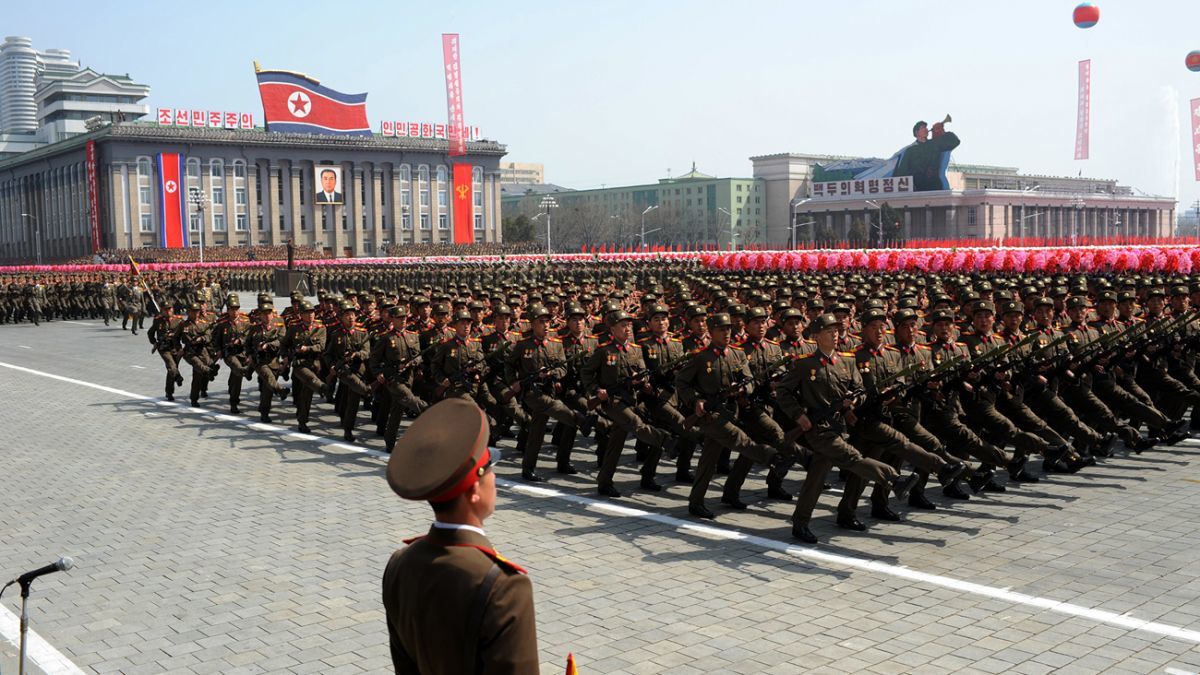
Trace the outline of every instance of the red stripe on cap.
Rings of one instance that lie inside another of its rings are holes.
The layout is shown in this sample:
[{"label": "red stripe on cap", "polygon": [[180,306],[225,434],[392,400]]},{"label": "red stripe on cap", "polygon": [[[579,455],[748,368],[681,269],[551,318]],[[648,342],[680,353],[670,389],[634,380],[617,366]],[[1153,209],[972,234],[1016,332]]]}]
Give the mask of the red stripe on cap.
[{"label": "red stripe on cap", "polygon": [[437,503],[451,501],[467,491],[471,486],[477,483],[481,474],[479,469],[485,465],[490,457],[490,452],[485,450],[480,457],[463,477],[458,481],[445,490],[431,497],[427,498],[428,501]]}]

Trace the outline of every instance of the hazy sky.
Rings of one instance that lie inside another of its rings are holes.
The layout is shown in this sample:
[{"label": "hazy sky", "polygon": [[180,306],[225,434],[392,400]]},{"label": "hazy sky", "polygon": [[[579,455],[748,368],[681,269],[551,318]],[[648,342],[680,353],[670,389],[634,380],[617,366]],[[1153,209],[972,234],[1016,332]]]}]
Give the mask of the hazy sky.
[{"label": "hazy sky", "polygon": [[[381,120],[442,121],[446,116],[439,33],[461,33],[466,117],[487,135],[508,145],[510,160],[544,162],[548,181],[578,188],[649,182],[696,165],[708,174],[749,176],[751,155],[789,151],[886,157],[911,140],[910,128],[918,118],[933,122],[950,113],[962,142],[954,161],[1018,167],[1026,173],[1113,177],[1147,192],[1179,197],[1186,206],[1200,198],[1192,163],[1187,100],[1200,97],[1200,75],[1184,68],[1185,55],[1200,46],[1200,0],[1106,0],[1097,27],[1080,31],[1070,20],[1075,3],[1056,0],[946,1],[636,2],[206,2],[186,5],[128,0],[122,3],[14,3],[6,8],[6,32],[31,36],[37,48],[64,47],[90,67],[129,74],[152,87],[149,105],[261,112],[250,61],[305,72],[341,92],[369,92],[368,115],[376,130]],[[1073,161],[1077,61],[1093,59],[1092,160]]]}]

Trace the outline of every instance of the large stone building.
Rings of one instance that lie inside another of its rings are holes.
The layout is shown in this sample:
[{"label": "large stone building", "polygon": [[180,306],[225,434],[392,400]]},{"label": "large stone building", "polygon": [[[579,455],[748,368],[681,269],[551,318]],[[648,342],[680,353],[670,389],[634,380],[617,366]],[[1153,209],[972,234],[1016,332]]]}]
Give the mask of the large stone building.
[{"label": "large stone building", "polygon": [[[97,248],[162,247],[162,206],[164,189],[157,162],[160,153],[180,153],[185,165],[183,195],[199,189],[209,202],[203,208],[186,204],[189,245],[273,245],[288,242],[318,246],[334,256],[370,256],[390,243],[451,241],[453,229],[452,169],[446,140],[406,138],[320,136],[245,130],[178,128],[145,123],[119,123],[0,161],[0,261],[54,260],[87,255]],[[499,163],[506,148],[493,141],[469,142],[467,157],[454,159],[472,164],[473,229],[476,241],[501,241]],[[345,204],[314,206],[314,167],[341,166]],[[96,219],[91,220],[87,148],[95,142]]]},{"label": "large stone building", "polygon": [[691,171],[680,176],[660,179],[657,183],[582,190],[573,190],[550,186],[507,186],[503,199],[504,214],[533,216],[540,212],[542,200],[548,195],[557,203],[552,215],[557,224],[554,229],[574,227],[580,234],[595,237],[595,241],[567,233],[567,243],[614,243],[618,245],[636,244],[640,238],[643,213],[648,231],[653,230],[646,240],[648,244],[695,244],[717,242],[729,245],[732,239],[738,246],[764,243],[766,203],[762,181],[752,178],[722,178],[702,173],[693,165]]},{"label": "large stone building", "polygon": [[753,175],[765,185],[767,241],[786,247],[791,241],[789,222],[797,225],[796,240],[803,242],[822,232],[835,239],[845,238],[856,221],[878,230],[885,205],[898,220],[887,223],[887,238],[915,239],[988,239],[1019,243],[1022,237],[1045,237],[1068,243],[1080,237],[1141,236],[1169,236],[1174,228],[1176,203],[1172,198],[1143,194],[1114,180],[1021,174],[1016,168],[950,164],[946,174],[949,190],[918,192],[888,191],[865,184],[859,191],[854,184],[830,193],[821,182],[814,182],[815,167],[852,157],[792,153],[752,156]]},{"label": "large stone building", "polygon": [[525,185],[545,184],[544,165],[540,163],[502,162],[500,166],[500,182],[504,184]]}]

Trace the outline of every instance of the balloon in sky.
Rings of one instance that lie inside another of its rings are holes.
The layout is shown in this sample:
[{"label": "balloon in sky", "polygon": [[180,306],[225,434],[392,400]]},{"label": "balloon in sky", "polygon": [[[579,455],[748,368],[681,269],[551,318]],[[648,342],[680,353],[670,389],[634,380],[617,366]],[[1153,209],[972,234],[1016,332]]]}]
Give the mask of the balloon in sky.
[{"label": "balloon in sky", "polygon": [[1200,72],[1200,50],[1196,50],[1189,53],[1185,59],[1185,63],[1188,69],[1193,72]]},{"label": "balloon in sky", "polygon": [[1085,2],[1080,4],[1074,9],[1073,16],[1073,21],[1078,28],[1085,29],[1093,27],[1098,23],[1100,16],[1100,10],[1098,6],[1090,2]]}]

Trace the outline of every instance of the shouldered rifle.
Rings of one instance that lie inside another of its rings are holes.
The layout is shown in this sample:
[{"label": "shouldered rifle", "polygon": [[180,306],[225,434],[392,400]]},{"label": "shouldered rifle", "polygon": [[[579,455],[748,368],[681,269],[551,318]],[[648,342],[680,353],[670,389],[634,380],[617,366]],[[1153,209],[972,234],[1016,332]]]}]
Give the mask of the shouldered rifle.
[{"label": "shouldered rifle", "polygon": [[556,360],[542,366],[532,373],[522,377],[513,385],[505,389],[501,395],[501,403],[506,403],[516,396],[519,392],[523,391],[530,386],[544,379],[546,374],[558,368],[564,367],[567,362],[562,360]]},{"label": "shouldered rifle", "polygon": [[399,377],[408,370],[416,365],[418,361],[434,351],[441,343],[433,343],[416,354],[405,359],[393,362],[386,363],[383,369],[383,373],[385,380],[391,381]]},{"label": "shouldered rifle", "polygon": [[720,416],[726,416],[730,413],[727,406],[730,399],[741,394],[743,389],[755,381],[753,375],[747,376],[741,375],[715,394],[710,396],[703,396],[698,399],[704,403],[705,410],[703,414],[693,412],[685,418],[681,424],[683,429],[688,430],[696,426],[703,417],[715,415]]}]

